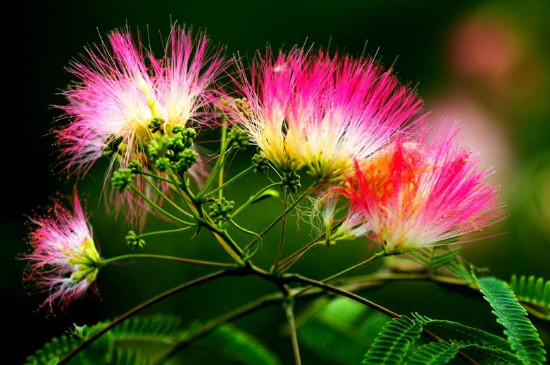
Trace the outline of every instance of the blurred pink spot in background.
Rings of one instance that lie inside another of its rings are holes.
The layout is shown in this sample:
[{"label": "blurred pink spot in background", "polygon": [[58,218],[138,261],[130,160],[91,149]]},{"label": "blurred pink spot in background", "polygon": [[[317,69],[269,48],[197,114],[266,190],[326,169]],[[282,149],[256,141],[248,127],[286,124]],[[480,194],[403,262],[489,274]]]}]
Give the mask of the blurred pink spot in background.
[{"label": "blurred pink spot in background", "polygon": [[514,28],[498,17],[481,15],[472,15],[459,22],[450,38],[450,62],[454,71],[463,75],[497,79],[505,78],[509,73],[514,71],[519,62],[523,52],[520,40]]},{"label": "blurred pink spot in background", "polygon": [[474,153],[479,153],[482,167],[494,167],[497,172],[488,178],[493,183],[510,186],[509,179],[514,177],[513,173],[516,163],[516,156],[507,134],[506,125],[485,108],[473,97],[467,93],[454,91],[439,98],[431,98],[427,109],[432,110],[431,122],[435,128],[442,123],[449,125],[458,120],[460,129],[458,142],[467,147]]}]

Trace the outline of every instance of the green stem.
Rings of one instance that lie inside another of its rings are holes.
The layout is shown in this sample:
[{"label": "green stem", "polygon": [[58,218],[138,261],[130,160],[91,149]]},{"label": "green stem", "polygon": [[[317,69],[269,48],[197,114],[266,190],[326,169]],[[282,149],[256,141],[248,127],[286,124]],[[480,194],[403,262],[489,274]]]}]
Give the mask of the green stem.
[{"label": "green stem", "polygon": [[170,179],[165,178],[158,175],[154,174],[141,170],[139,170],[138,173],[142,175],[150,177],[161,181],[169,183],[177,187],[179,187],[178,183]]},{"label": "green stem", "polygon": [[252,196],[242,205],[233,212],[232,216],[233,218],[239,214],[242,211],[256,200],[262,194],[269,189],[273,187],[278,186],[282,184],[281,182],[277,182],[269,185],[261,189]]},{"label": "green stem", "polygon": [[160,260],[180,262],[185,263],[206,266],[213,266],[225,268],[234,268],[235,266],[228,263],[224,263],[208,261],[192,259],[170,256],[166,255],[150,254],[128,254],[107,259],[101,260],[99,265],[104,266],[115,262],[128,260],[133,259],[156,259]]},{"label": "green stem", "polygon": [[251,166],[249,167],[225,182],[223,185],[219,185],[218,187],[207,193],[203,195],[203,197],[207,197],[219,191],[221,193],[223,188],[229,185],[237,180],[252,170],[254,168]]},{"label": "green stem", "polygon": [[[199,199],[204,196],[205,193],[208,189],[216,177],[218,177],[220,185],[224,184],[223,183],[223,166],[225,159],[225,155],[227,151],[227,141],[225,137],[224,138],[224,133],[226,133],[226,127],[222,129],[222,139],[220,143],[220,153],[218,158],[210,174],[206,180],[202,188],[197,195]],[[221,197],[221,191],[220,194]]]},{"label": "green stem", "polygon": [[295,264],[304,256],[309,252],[316,248],[321,246],[325,246],[325,244],[321,242],[314,242],[313,244],[303,247],[303,249],[299,252],[297,256],[293,257],[290,261],[283,262],[283,261],[279,264],[280,270],[287,271]]},{"label": "green stem", "polygon": [[140,238],[157,235],[166,234],[183,232],[188,230],[192,228],[191,226],[187,227],[182,227],[184,228],[165,230],[153,231],[139,234],[138,237],[139,238]]},{"label": "green stem", "polygon": [[134,185],[131,185],[131,189],[135,192],[150,205],[157,210],[168,217],[182,224],[189,226],[194,226],[195,224],[196,223],[188,222],[184,221],[163,209],[159,205],[154,202],[142,192]]},{"label": "green stem", "polygon": [[104,334],[116,326],[130,317],[182,291],[214,280],[226,276],[232,275],[233,273],[227,270],[222,270],[198,278],[188,282],[166,291],[133,308],[130,310],[107,324],[101,329],[86,339],[78,346],[69,352],[58,361],[56,365],[64,365],[81,351],[90,345]]},{"label": "green stem", "polygon": [[246,315],[250,314],[268,306],[280,302],[282,295],[278,292],[263,297],[239,307],[236,309],[208,322],[202,327],[177,343],[175,345],[171,350],[153,361],[150,365],[159,365],[165,362],[174,356],[179,352],[184,349],[192,343],[208,334],[223,324],[234,321]]},{"label": "green stem", "polygon": [[294,356],[294,360],[296,365],[302,365],[300,354],[297,332],[293,307],[294,307],[294,302],[293,298],[290,294],[289,289],[284,285],[285,294],[284,292],[286,298],[284,303],[284,307],[290,334]]},{"label": "green stem", "polygon": [[[259,232],[260,237],[262,237],[266,234],[280,221],[291,211],[308,195],[312,192],[315,186],[315,184],[311,186],[299,197],[289,206],[287,208],[284,212],[273,221],[260,233]],[[251,246],[256,242],[257,242],[258,238],[256,238],[250,242],[245,248],[245,249],[250,247]]]},{"label": "green stem", "polygon": [[[319,242],[319,241],[325,237],[325,234],[323,233],[313,240],[298,250],[288,256],[280,262],[281,267],[282,266],[287,266],[289,267],[294,263],[308,251],[313,247],[315,247]],[[288,265],[290,261],[290,266],[288,266]]]},{"label": "green stem", "polygon": [[[393,311],[358,295],[343,289],[329,285],[329,284],[304,277],[300,275],[294,275],[290,277],[291,281],[295,281],[299,282],[320,288],[324,290],[338,295],[343,296],[365,305],[392,318],[401,318],[401,316]],[[422,329],[422,334],[431,339],[437,342],[442,342],[443,340],[434,333],[426,329]],[[456,352],[471,365],[480,365],[479,363],[461,351]]]},{"label": "green stem", "polygon": [[328,277],[322,280],[324,282],[328,282],[346,274],[363,266],[381,257],[383,257],[387,255],[388,254],[384,251],[380,251],[369,258],[351,267]]},{"label": "green stem", "polygon": [[[282,219],[281,226],[281,231],[279,243],[274,264],[273,264],[271,272],[273,273],[277,272],[277,271],[284,246],[285,241],[286,225],[286,219],[287,215],[285,214]],[[288,203],[288,197],[289,193],[288,193],[287,189],[284,190],[283,205],[283,211],[286,211]]]},{"label": "green stem", "polygon": [[194,219],[197,218],[183,209],[177,204],[172,200],[160,189],[152,182],[148,179],[145,179],[150,186],[166,201],[181,213],[185,215],[190,218]]},{"label": "green stem", "polygon": [[220,159],[222,160],[220,165],[218,179],[218,187],[219,193],[218,197],[220,200],[223,196],[223,190],[222,190],[224,185],[223,180],[224,182],[224,169],[225,155],[227,147],[227,121],[223,119],[222,125],[221,146],[221,150]]}]

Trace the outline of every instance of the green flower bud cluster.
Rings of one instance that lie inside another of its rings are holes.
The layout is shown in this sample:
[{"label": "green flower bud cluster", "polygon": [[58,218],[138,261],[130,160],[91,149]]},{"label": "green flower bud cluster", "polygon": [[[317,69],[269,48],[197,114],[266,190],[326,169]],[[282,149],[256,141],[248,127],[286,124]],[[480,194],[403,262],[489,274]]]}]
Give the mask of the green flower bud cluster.
[{"label": "green flower bud cluster", "polygon": [[158,118],[153,118],[148,125],[148,127],[151,131],[151,133],[155,133],[160,132],[162,135],[163,133],[163,132],[162,128],[165,123],[164,119],[160,118],[156,117]]},{"label": "green flower bud cluster", "polygon": [[129,168],[125,169],[120,169],[114,172],[111,178],[112,187],[119,192],[122,192],[128,188],[135,179],[136,174]]},{"label": "green flower bud cluster", "polygon": [[294,172],[288,172],[283,175],[282,182],[282,187],[292,193],[296,193],[301,187],[300,177],[297,173],[293,171]]},{"label": "green flower bud cluster", "polygon": [[128,165],[128,169],[132,171],[132,173],[136,174],[140,172],[139,171],[143,169],[141,162],[136,160],[137,161],[131,161]]},{"label": "green flower bud cluster", "polygon": [[264,157],[260,154],[255,154],[252,158],[252,166],[253,164],[255,174],[263,174],[268,171],[269,165],[269,160]]},{"label": "green flower bud cluster", "polygon": [[209,214],[216,224],[217,223],[228,220],[230,219],[235,207],[235,201],[229,201],[223,197],[222,198],[214,200],[212,204],[210,205],[209,210]]},{"label": "green flower bud cluster", "polygon": [[171,169],[180,175],[187,171],[193,165],[198,162],[198,155],[193,148],[193,142],[196,135],[196,130],[189,128],[176,127],[172,128],[172,137],[165,134],[157,134],[153,140],[149,144],[147,150],[150,159],[159,171],[163,172]]},{"label": "green flower bud cluster", "polygon": [[241,148],[245,148],[250,145],[250,139],[249,134],[245,131],[239,128],[234,127],[230,130],[229,135],[229,146],[234,147]]},{"label": "green flower bud cluster", "polygon": [[144,239],[140,238],[140,236],[133,231],[131,229],[125,237],[126,242],[129,247],[134,250],[135,249],[142,249],[145,247],[146,243]]}]

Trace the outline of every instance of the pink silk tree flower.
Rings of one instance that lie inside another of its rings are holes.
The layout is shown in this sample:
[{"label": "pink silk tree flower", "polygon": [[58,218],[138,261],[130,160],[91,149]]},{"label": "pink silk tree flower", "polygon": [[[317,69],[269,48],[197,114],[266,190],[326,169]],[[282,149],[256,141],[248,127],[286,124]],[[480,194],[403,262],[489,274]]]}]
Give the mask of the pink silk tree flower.
[{"label": "pink silk tree flower", "polygon": [[483,229],[502,219],[502,208],[497,199],[498,190],[486,181],[492,170],[479,170],[476,156],[454,142],[458,130],[454,128],[440,128],[429,142],[415,142],[400,138],[377,153],[373,158],[363,165],[356,164],[356,172],[347,178],[345,187],[339,190],[350,199],[351,212],[362,214],[363,220],[369,224],[369,237],[374,241],[384,246],[385,252],[392,253],[447,244],[465,239],[475,239],[476,234],[481,234]]},{"label": "pink silk tree flower", "polygon": [[[56,131],[67,163],[66,167],[83,173],[103,155],[113,156],[107,179],[112,169],[127,168],[130,162],[137,161],[147,167],[146,147],[153,138],[153,131],[158,130],[171,137],[174,127],[207,127],[212,125],[214,114],[209,105],[216,88],[214,84],[229,63],[222,58],[222,50],[208,51],[208,39],[202,35],[194,39],[186,29],[174,27],[169,35],[162,58],[158,59],[151,51],[145,48],[139,38],[135,42],[128,30],[111,32],[107,40],[109,45],[102,43],[87,50],[87,58],[82,61],[74,61],[69,70],[79,80],[64,93],[69,104],[59,107],[70,121],[66,127]],[[132,193],[116,194],[117,207],[128,201],[128,217],[140,221],[138,210],[146,210],[148,205],[139,198],[137,204],[143,209],[135,209],[136,203],[132,201]],[[144,177],[138,176],[135,183],[146,195],[155,199],[154,193],[144,181]],[[187,172],[197,180],[204,171],[204,167],[200,163]]]},{"label": "pink silk tree flower", "polygon": [[37,228],[30,234],[30,242],[33,252],[24,257],[30,262],[27,280],[31,282],[43,292],[48,292],[49,296],[41,306],[48,306],[52,312],[54,303],[59,303],[63,309],[76,299],[85,294],[90,286],[95,280],[99,269],[100,257],[93,240],[91,230],[84,215],[79,198],[75,193],[72,212],[58,203],[52,208],[50,216],[30,220]]},{"label": "pink silk tree flower", "polygon": [[273,58],[269,50],[265,58],[259,57],[251,67],[250,78],[241,67],[238,85],[248,104],[246,112],[234,113],[233,118],[248,132],[261,151],[262,155],[283,171],[295,171],[305,166],[309,174],[320,182],[334,182],[353,169],[353,160],[363,161],[389,142],[395,135],[412,131],[421,124],[424,118],[421,114],[422,103],[413,91],[399,83],[391,70],[385,70],[372,59],[336,55],[332,58],[323,51],[316,54],[296,48],[286,54],[282,53]]},{"label": "pink silk tree flower", "polygon": [[79,81],[63,94],[68,98],[68,105],[60,107],[71,122],[64,128],[58,131],[59,140],[68,159],[68,168],[86,169],[112,147],[117,147],[119,151],[118,162],[123,168],[132,160],[143,160],[143,148],[153,136],[149,126],[154,121],[165,132],[170,134],[173,127],[205,126],[212,116],[208,108],[210,95],[214,90],[213,83],[227,65],[218,49],[210,56],[207,49],[208,41],[203,35],[194,41],[190,33],[183,29],[174,27],[169,36],[162,59],[158,60],[151,51],[145,50],[140,39],[135,42],[128,30],[112,32],[108,37],[110,48],[104,43],[87,50],[88,60],[73,62],[70,71]]}]

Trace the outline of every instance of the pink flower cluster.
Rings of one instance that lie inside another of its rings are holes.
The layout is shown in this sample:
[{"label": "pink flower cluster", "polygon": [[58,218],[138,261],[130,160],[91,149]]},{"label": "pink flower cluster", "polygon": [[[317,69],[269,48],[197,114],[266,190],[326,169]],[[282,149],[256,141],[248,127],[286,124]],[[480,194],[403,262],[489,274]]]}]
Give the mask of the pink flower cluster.
[{"label": "pink flower cluster", "polygon": [[295,48],[287,54],[281,53],[275,58],[269,49],[266,57],[259,57],[251,67],[250,78],[242,65],[239,71],[238,85],[250,108],[244,113],[233,113],[233,118],[248,132],[265,157],[282,171],[293,171],[305,166],[310,175],[322,182],[334,182],[353,169],[353,160],[365,160],[391,140],[397,134],[413,131],[421,125],[424,118],[421,114],[422,102],[410,88],[400,84],[390,70],[385,70],[372,59],[336,55],[331,57],[325,52],[315,53]]},{"label": "pink flower cluster", "polygon": [[50,216],[33,219],[32,223],[38,227],[31,233],[30,242],[33,252],[24,257],[30,262],[28,275],[27,279],[32,282],[41,290],[49,293],[48,298],[44,301],[43,306],[48,305],[51,311],[53,303],[58,302],[64,307],[83,295],[94,281],[97,275],[100,257],[93,240],[92,235],[78,197],[75,193],[72,213],[57,202],[53,208]]},{"label": "pink flower cluster", "polygon": [[104,43],[87,50],[88,58],[83,61],[74,61],[69,71],[79,80],[64,93],[68,100],[68,105],[60,107],[71,121],[69,125],[58,131],[59,140],[68,159],[68,167],[87,168],[101,157],[110,144],[122,145],[123,156],[118,156],[118,163],[124,168],[131,160],[144,160],[141,152],[152,137],[148,126],[153,119],[161,121],[162,127],[168,132],[175,126],[203,125],[209,122],[212,115],[209,106],[210,96],[214,90],[213,83],[229,63],[222,58],[219,49],[209,56],[207,37],[201,36],[194,42],[191,34],[184,29],[172,28],[162,59],[158,60],[152,52],[144,49],[140,40],[135,44],[129,31],[114,31],[108,37],[110,48]]},{"label": "pink flower cluster", "polygon": [[371,159],[361,166],[356,162],[356,172],[347,178],[346,184],[339,190],[350,199],[350,214],[359,214],[368,225],[369,237],[390,252],[397,252],[446,244],[459,241],[458,237],[468,236],[471,240],[486,227],[494,223],[501,218],[501,207],[497,199],[497,190],[485,180],[492,170],[479,170],[477,157],[455,143],[456,127],[437,130],[431,140],[417,141],[401,138],[380,151]]},{"label": "pink flower cluster", "polygon": [[[217,83],[218,78],[231,62],[225,60],[219,49],[209,54],[207,38],[201,36],[194,40],[187,30],[173,27],[160,60],[138,40],[134,41],[128,30],[111,32],[106,43],[87,49],[88,59],[73,62],[70,72],[79,80],[65,92],[69,105],[60,107],[71,122],[57,132],[69,168],[84,172],[105,153],[109,153],[113,166],[126,168],[130,162],[139,161],[146,170],[152,153],[146,149],[155,143],[158,151],[181,144],[177,153],[189,152],[194,143],[183,140],[182,128],[214,126],[213,117],[222,110],[233,127],[246,131],[263,156],[283,175],[304,169],[327,194],[323,197],[325,225],[332,224],[339,199],[346,196],[348,213],[331,237],[332,241],[363,235],[382,245],[386,252],[394,253],[472,239],[486,227],[500,219],[502,215],[496,189],[486,181],[491,170],[479,169],[476,156],[455,143],[456,128],[438,129],[429,139],[421,100],[411,88],[399,82],[391,69],[386,70],[373,59],[329,54],[296,48],[276,56],[268,48],[266,56],[259,56],[249,69],[239,62],[233,81],[240,99],[229,97]],[[32,220],[37,227],[30,237],[34,252],[26,257],[31,262],[29,278],[50,294],[45,304],[59,301],[65,305],[83,294],[95,279],[101,262],[77,196],[73,213],[56,204],[52,217]],[[134,178],[141,197],[147,200],[152,190],[137,176],[122,175],[121,185]],[[130,206],[130,216],[139,217],[147,207],[139,202]],[[173,142],[156,143],[153,129]],[[156,167],[161,175],[172,161],[163,155],[164,168]],[[178,172],[183,181],[195,172],[185,169]],[[129,194],[122,199],[132,201],[137,198]],[[160,197],[166,192],[153,186]],[[173,183],[167,174],[161,180]],[[181,159],[194,157],[183,154]]]}]

